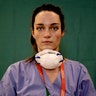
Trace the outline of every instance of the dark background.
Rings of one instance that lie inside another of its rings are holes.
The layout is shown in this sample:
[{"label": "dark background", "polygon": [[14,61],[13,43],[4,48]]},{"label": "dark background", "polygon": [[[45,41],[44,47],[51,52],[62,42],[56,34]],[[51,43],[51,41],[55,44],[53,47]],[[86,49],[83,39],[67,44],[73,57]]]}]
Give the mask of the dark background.
[{"label": "dark background", "polygon": [[33,54],[33,51],[31,47],[30,40],[30,33],[31,35],[30,27],[32,11],[34,10],[34,8],[44,3],[49,3],[57,5],[61,7],[63,12],[65,16],[66,27],[67,31],[65,33],[64,39],[63,37],[62,40],[60,47],[60,50],[66,58],[67,58],[78,61],[84,64],[88,70],[89,73],[91,77],[96,89],[96,0],[0,0],[0,79],[1,79],[7,69],[9,65],[20,60],[25,59]]}]

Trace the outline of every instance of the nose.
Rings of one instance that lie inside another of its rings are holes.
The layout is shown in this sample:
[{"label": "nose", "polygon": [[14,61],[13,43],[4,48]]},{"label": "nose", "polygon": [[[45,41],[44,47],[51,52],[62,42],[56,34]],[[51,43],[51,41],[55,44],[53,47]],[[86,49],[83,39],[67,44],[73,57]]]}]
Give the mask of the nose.
[{"label": "nose", "polygon": [[44,33],[44,37],[46,38],[50,38],[51,37],[51,33],[49,29],[46,29]]}]

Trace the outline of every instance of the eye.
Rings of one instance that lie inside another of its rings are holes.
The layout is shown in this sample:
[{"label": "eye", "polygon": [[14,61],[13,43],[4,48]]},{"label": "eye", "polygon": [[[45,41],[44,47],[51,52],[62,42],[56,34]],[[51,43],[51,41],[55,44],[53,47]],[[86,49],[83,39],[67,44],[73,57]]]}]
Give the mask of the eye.
[{"label": "eye", "polygon": [[44,30],[44,27],[40,26],[35,28],[37,29],[35,30],[42,31]]},{"label": "eye", "polygon": [[54,31],[56,31],[60,28],[57,26],[53,26],[49,28],[51,29],[49,30]]}]

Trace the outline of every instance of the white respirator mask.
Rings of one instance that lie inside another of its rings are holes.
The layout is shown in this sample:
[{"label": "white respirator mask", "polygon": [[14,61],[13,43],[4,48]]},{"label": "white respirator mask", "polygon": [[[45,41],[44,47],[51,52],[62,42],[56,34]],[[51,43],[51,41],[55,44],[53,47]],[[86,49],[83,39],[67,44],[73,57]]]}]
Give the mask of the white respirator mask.
[{"label": "white respirator mask", "polygon": [[46,69],[54,69],[58,67],[62,64],[63,60],[63,57],[60,52],[55,51],[48,49],[44,49],[46,50],[41,51],[35,55],[35,58],[36,62]]}]

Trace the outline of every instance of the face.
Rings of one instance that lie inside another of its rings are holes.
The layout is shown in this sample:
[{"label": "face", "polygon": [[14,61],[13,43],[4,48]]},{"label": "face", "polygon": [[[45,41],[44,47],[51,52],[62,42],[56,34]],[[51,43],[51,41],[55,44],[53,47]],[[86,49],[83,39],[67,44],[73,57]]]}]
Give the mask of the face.
[{"label": "face", "polygon": [[61,32],[61,24],[60,20],[59,15],[51,11],[42,11],[38,13],[35,18],[34,26],[34,30],[32,30],[32,34],[34,38],[36,41],[37,46],[38,48],[38,52],[39,52],[45,49],[50,49],[58,51],[59,49],[60,40],[61,38],[64,34],[64,32]]}]

